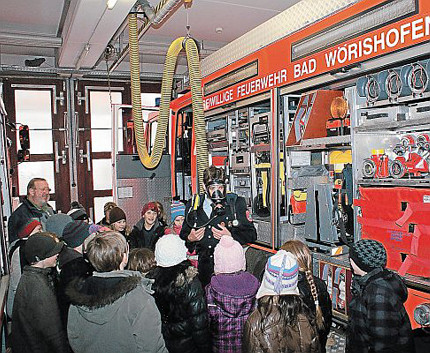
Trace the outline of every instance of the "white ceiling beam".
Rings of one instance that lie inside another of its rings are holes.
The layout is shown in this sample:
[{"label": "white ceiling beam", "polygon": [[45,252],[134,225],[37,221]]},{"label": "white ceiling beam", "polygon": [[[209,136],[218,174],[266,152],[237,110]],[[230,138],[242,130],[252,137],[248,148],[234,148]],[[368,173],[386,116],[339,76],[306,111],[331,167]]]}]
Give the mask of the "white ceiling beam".
[{"label": "white ceiling beam", "polygon": [[57,37],[51,36],[47,36],[27,34],[7,33],[0,33],[0,44],[3,45],[22,46],[31,47],[54,48],[60,48],[62,44],[62,39]]},{"label": "white ceiling beam", "polygon": [[63,33],[63,44],[59,51],[58,62],[58,67],[77,67],[92,68],[104,51],[107,45],[118,27],[119,27],[135,4],[135,0],[119,0],[112,10],[107,9],[106,2],[97,0],[75,0],[71,5],[65,23],[65,27]]}]

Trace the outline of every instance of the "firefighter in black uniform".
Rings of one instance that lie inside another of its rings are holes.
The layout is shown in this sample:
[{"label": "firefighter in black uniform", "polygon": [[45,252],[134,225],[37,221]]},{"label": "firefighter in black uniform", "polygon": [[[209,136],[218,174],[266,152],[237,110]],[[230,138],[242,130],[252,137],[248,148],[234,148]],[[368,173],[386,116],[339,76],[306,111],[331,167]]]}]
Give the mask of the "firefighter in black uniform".
[{"label": "firefighter in black uniform", "polygon": [[246,204],[245,199],[233,193],[226,193],[225,178],[224,169],[212,166],[205,169],[203,177],[203,180],[206,193],[192,196],[194,197],[187,203],[185,214],[185,220],[180,235],[186,242],[190,252],[197,251],[198,261],[199,278],[204,286],[209,283],[214,269],[214,264],[213,255],[214,249],[222,236],[231,236],[241,244],[250,243],[256,241],[256,230],[249,215]]}]

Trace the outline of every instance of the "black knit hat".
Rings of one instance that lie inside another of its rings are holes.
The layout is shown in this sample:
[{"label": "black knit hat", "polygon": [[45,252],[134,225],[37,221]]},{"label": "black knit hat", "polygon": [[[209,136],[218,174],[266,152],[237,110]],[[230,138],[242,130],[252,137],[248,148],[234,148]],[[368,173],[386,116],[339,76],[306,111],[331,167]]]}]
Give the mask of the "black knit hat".
[{"label": "black knit hat", "polygon": [[82,221],[72,221],[66,225],[63,231],[62,238],[67,245],[72,248],[75,248],[81,245],[84,241],[89,235],[89,226],[86,222]]},{"label": "black knit hat", "polygon": [[110,211],[109,216],[109,223],[112,224],[123,219],[126,220],[126,216],[124,212],[121,208],[117,207],[115,207]]},{"label": "black knit hat", "polygon": [[73,209],[68,212],[67,214],[71,216],[73,220],[87,220],[88,218],[88,216],[84,208],[78,208],[77,209]]},{"label": "black knit hat", "polygon": [[79,202],[75,201],[74,200],[71,204],[71,208],[67,215],[70,215],[73,219],[74,220],[87,220],[88,218],[88,216],[85,209],[84,208]]},{"label": "black knit hat", "polygon": [[57,254],[62,250],[64,243],[56,240],[47,234],[48,233],[41,233],[30,236],[26,242],[24,250],[25,259],[31,264],[38,262]]},{"label": "black knit hat", "polygon": [[353,244],[350,248],[349,256],[360,269],[366,272],[369,272],[376,268],[380,267],[385,268],[387,261],[387,254],[383,244],[378,241],[370,239],[363,239]]}]

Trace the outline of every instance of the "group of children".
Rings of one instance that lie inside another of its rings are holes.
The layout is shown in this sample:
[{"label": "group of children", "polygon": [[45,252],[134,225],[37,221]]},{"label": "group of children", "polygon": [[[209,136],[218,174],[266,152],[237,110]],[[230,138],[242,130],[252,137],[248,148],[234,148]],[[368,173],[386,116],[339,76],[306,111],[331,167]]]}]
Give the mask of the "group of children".
[{"label": "group of children", "polygon": [[[25,259],[29,265],[25,266],[16,292],[12,318],[12,352],[127,352],[242,352],[265,352],[274,342],[272,334],[265,331],[275,328],[282,334],[284,327],[289,330],[289,339],[282,338],[281,348],[268,351],[320,352],[330,327],[331,317],[323,321],[323,330],[318,330],[315,321],[318,305],[308,308],[299,295],[299,273],[303,270],[292,253],[281,250],[269,259],[261,286],[256,277],[246,271],[246,262],[244,248],[230,236],[222,237],[215,250],[215,273],[209,285],[203,288],[197,276],[197,270],[188,259],[185,243],[178,235],[171,233],[161,236],[155,245],[155,251],[145,248],[137,248],[130,251],[125,237],[118,232],[109,230],[85,237],[82,227],[73,223],[65,226],[63,234],[72,233],[76,236],[62,236],[68,247],[52,233],[42,232],[29,237],[23,249]],[[92,268],[84,274],[71,276],[72,271],[64,278],[64,264],[59,276],[59,282],[56,286],[53,269],[61,257],[74,258],[68,262],[77,264],[84,260]],[[67,298],[67,312],[65,321],[61,301]],[[294,296],[290,304],[282,298]],[[300,280],[308,281],[305,274]]]},{"label": "group of children", "polygon": [[185,212],[185,205],[179,201],[174,201],[171,205],[171,220],[170,225],[166,219],[166,215],[163,207],[161,203],[157,201],[153,201],[145,204],[142,209],[141,214],[141,219],[131,229],[127,223],[127,218],[125,212],[114,203],[110,202],[106,203],[104,207],[104,212],[105,216],[98,224],[106,226],[111,229],[120,233],[126,237],[131,249],[138,248],[148,248],[154,251],[155,244],[162,235],[169,233],[179,234],[184,220]]},{"label": "group of children", "polygon": [[[12,268],[8,313],[12,319],[12,352],[19,352],[191,352],[324,352],[332,321],[331,302],[325,283],[312,274],[312,257],[309,248],[299,240],[289,240],[267,261],[262,279],[246,271],[245,248],[230,236],[222,236],[214,251],[214,274],[205,288],[199,280],[197,267],[183,240],[179,236],[185,213],[185,206],[179,202],[172,203],[172,224],[167,228],[158,204],[151,202],[142,207],[142,219],[129,231],[125,213],[113,203],[105,204],[105,217],[99,225],[89,225],[81,211],[49,216],[43,233],[39,221],[29,221],[19,233],[19,239],[11,246]],[[350,260],[354,275],[347,340],[347,352],[414,352],[410,323],[403,304],[407,296],[406,287],[397,275],[386,269],[386,253],[382,244],[372,240],[360,240],[351,247]],[[73,219],[77,214],[81,219]]]}]

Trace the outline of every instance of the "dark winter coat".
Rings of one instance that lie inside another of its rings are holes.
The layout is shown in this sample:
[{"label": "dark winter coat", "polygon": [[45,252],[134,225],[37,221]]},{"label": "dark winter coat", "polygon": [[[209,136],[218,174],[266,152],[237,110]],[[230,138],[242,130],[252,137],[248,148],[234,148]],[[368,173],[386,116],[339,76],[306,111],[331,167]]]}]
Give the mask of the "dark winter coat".
[{"label": "dark winter coat", "polygon": [[[180,237],[187,242],[187,246],[191,254],[195,249],[199,257],[198,267],[200,280],[204,286],[208,284],[213,273],[214,264],[213,257],[214,248],[218,244],[219,240],[214,237],[211,228],[219,224],[223,223],[227,229],[231,232],[232,237],[241,244],[251,243],[255,241],[257,237],[256,230],[252,222],[249,218],[245,198],[233,194],[229,194],[232,199],[235,197],[234,210],[232,204],[223,199],[223,204],[225,211],[222,215],[217,216],[214,210],[209,218],[206,214],[203,208],[204,201],[207,195],[201,193],[199,207],[194,211],[192,206],[193,199],[187,202],[185,214],[185,220],[181,230]],[[197,242],[189,242],[188,237],[195,222],[197,226],[207,224],[203,238]],[[233,226],[233,220],[238,220],[238,225]],[[211,220],[208,224],[209,219]]]},{"label": "dark winter coat", "polygon": [[213,352],[222,352],[226,353],[233,352],[242,352],[242,338],[244,325],[249,315],[254,309],[256,305],[256,301],[255,296],[259,287],[259,283],[256,277],[245,271],[231,274],[219,274],[212,277],[211,282],[206,288],[206,294],[210,324],[213,342]]},{"label": "dark winter coat", "polygon": [[154,251],[155,247],[155,244],[158,240],[164,233],[164,227],[159,224],[158,220],[154,223],[150,230],[147,230],[144,226],[144,222],[143,217],[133,228],[130,234],[127,238],[131,249],[138,248],[146,248],[150,249]]},{"label": "dark winter coat", "polygon": [[168,351],[171,353],[200,353],[211,352],[211,342],[206,301],[204,291],[197,276],[197,270],[187,260],[177,265],[170,267],[156,267],[147,274],[147,277],[155,279],[153,287],[155,292],[154,297],[161,315],[162,321],[162,330]]},{"label": "dark winter coat", "polygon": [[289,326],[279,324],[280,316],[275,309],[264,319],[269,323],[264,332],[262,332],[258,324],[258,319],[260,315],[256,309],[249,317],[245,324],[243,340],[243,353],[320,353],[320,347],[318,335],[314,324],[304,312],[298,314],[296,325]]},{"label": "dark winter coat", "polygon": [[54,214],[54,210],[48,205],[46,206],[44,210],[38,208],[34,205],[25,197],[22,203],[18,207],[12,214],[9,219],[8,224],[9,243],[11,243],[17,239],[18,239],[18,233],[28,220],[33,219],[37,219],[44,226],[48,217]]},{"label": "dark winter coat", "polygon": [[139,272],[124,270],[102,273],[95,272],[92,277],[72,281],[66,293],[71,299],[68,321],[68,336],[71,347],[75,353],[111,353],[128,352],[167,353],[161,331],[160,315],[156,307],[154,300],[151,295],[151,281],[145,278]]},{"label": "dark winter coat", "polygon": [[67,328],[68,311],[70,306],[70,300],[66,294],[66,289],[75,278],[86,278],[92,275],[93,268],[89,262],[85,260],[82,254],[68,247],[64,247],[59,257],[59,263],[60,273],[58,277],[59,279],[57,289],[58,300],[63,326]]},{"label": "dark winter coat", "polygon": [[16,293],[13,307],[12,322],[12,348],[13,352],[26,353],[57,353],[70,352],[65,331],[61,323],[60,313],[52,281],[50,274],[51,268],[44,269],[31,266],[26,266],[23,271]]},{"label": "dark winter coat", "polygon": [[[319,336],[321,347],[321,352],[326,352],[325,346],[327,341],[327,337],[330,331],[332,320],[332,304],[330,296],[327,290],[327,287],[324,281],[317,277],[313,276],[314,281],[317,291],[319,304],[321,308],[322,313],[324,320],[324,330],[319,331]],[[314,300],[311,293],[311,289],[309,284],[304,273],[303,272],[299,272],[298,288],[303,301],[307,307],[311,310],[314,315],[316,314],[316,308]]]},{"label": "dark winter coat", "polygon": [[398,352],[406,353],[410,353],[414,352],[413,346],[411,324],[404,306],[408,294],[406,286],[400,277],[393,272],[386,269],[383,270],[379,268],[370,272],[364,276],[354,276],[351,291],[353,295],[348,307],[349,313],[349,319],[347,335],[347,343],[346,352],[350,353],[385,352],[394,353]]},{"label": "dark winter coat", "polygon": [[12,312],[14,299],[15,295],[23,270],[27,264],[28,265],[30,264],[26,260],[24,254],[25,244],[28,238],[24,238],[15,240],[10,246],[9,253],[10,264],[9,273],[9,283],[6,308],[8,317],[12,319]]}]

